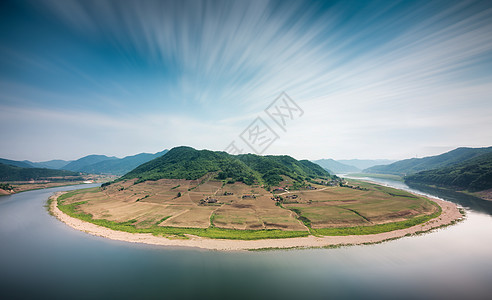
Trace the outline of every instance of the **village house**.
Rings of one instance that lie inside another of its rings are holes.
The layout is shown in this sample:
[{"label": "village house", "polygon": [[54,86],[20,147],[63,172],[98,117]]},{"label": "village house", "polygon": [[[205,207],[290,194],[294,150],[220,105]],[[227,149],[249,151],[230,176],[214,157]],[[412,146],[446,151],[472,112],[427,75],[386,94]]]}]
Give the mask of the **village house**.
[{"label": "village house", "polygon": [[201,203],[202,205],[207,203],[211,204],[219,202],[218,201],[217,199],[210,197],[206,197],[205,199],[201,199],[200,201],[200,205]]}]

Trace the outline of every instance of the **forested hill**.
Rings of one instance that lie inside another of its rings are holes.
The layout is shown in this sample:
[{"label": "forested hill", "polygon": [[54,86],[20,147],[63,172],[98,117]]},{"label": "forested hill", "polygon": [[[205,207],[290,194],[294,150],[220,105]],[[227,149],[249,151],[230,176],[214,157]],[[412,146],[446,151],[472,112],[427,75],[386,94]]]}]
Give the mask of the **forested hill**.
[{"label": "forested hill", "polygon": [[405,177],[405,181],[409,183],[419,183],[435,185],[473,191],[480,191],[492,188],[492,153],[487,153],[452,166],[419,172]]},{"label": "forested hill", "polygon": [[230,179],[243,182],[247,184],[260,183],[264,183],[268,185],[277,185],[282,179],[281,175],[287,176],[295,180],[302,180],[311,177],[330,177],[329,173],[319,166],[308,161],[299,161],[289,156],[260,156],[252,154],[247,154],[235,156],[222,152],[218,152],[206,150],[197,150],[187,146],[172,148],[167,154],[141,165],[121,178],[128,179],[137,178],[141,181],[150,180],[155,180],[166,178],[195,180],[211,172],[217,172],[217,179]]},{"label": "forested hill", "polygon": [[70,171],[63,170],[59,170],[40,168],[24,168],[0,163],[0,181],[18,181],[39,180],[59,178],[70,176],[72,180],[73,179],[82,180],[78,173]]},{"label": "forested hill", "polygon": [[310,177],[312,178],[317,177],[330,177],[329,172],[325,170],[320,166],[307,160],[301,160],[299,161],[289,156],[261,156],[253,154],[242,154],[235,157],[246,164],[250,168],[260,174],[264,182],[271,185],[275,185],[282,180],[281,175],[287,176],[295,180],[300,181]]},{"label": "forested hill", "polygon": [[363,171],[367,173],[376,173],[400,175],[406,175],[422,171],[446,167],[461,163],[465,161],[479,156],[483,154],[492,152],[492,147],[482,148],[466,148],[458,148],[440,155],[421,158],[406,159],[387,165],[374,166]]}]

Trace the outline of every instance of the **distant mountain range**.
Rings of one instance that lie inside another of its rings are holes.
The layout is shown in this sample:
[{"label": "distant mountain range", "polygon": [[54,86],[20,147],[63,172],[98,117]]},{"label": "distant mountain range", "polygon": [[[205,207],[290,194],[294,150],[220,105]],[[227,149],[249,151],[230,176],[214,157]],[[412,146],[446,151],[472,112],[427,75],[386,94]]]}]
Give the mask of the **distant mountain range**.
[{"label": "distant mountain range", "polygon": [[420,158],[414,158],[397,161],[385,160],[360,160],[356,159],[348,160],[344,160],[322,159],[313,161],[333,174],[353,173],[358,172],[395,175],[403,177],[405,182],[431,185],[435,185],[448,188],[475,191],[480,191],[488,189],[492,189],[492,147],[476,148],[470,148],[462,147],[439,155]]},{"label": "distant mountain range", "polygon": [[177,147],[172,149],[165,155],[150,161],[138,167],[121,178],[122,179],[130,179],[137,178],[141,181],[164,179],[180,179],[195,180],[209,173],[214,173],[218,179],[229,179],[242,182],[249,184],[257,183],[270,185],[272,186],[277,185],[283,180],[282,176],[286,176],[296,181],[303,181],[310,178],[319,177],[331,177],[329,173],[318,165],[306,160],[299,161],[289,156],[260,156],[252,154],[233,155],[223,152],[204,150],[197,150],[190,147]]},{"label": "distant mountain range", "polygon": [[364,169],[377,165],[385,164],[389,164],[395,162],[394,160],[379,159],[377,160],[363,160],[357,159],[345,160],[323,159],[318,160],[314,160],[313,162],[319,165],[327,170],[331,173],[334,174],[355,173],[360,172]]},{"label": "distant mountain range", "polygon": [[42,162],[33,162],[26,160],[22,161],[18,161],[5,159],[0,158],[0,163],[2,163],[8,165],[26,168],[41,168],[56,169],[60,169],[67,165],[70,161],[60,160],[54,160]]},{"label": "distant mountain range", "polygon": [[11,166],[21,167],[22,168],[33,168],[34,166],[24,161],[19,161],[4,159],[0,158],[0,163],[3,164]]},{"label": "distant mountain range", "polygon": [[49,180],[58,179],[62,179],[61,177],[71,176],[70,180],[82,180],[78,173],[70,171],[64,170],[60,170],[41,168],[26,167],[22,167],[0,163],[0,181],[19,181],[40,180],[51,179]]},{"label": "distant mountain range", "polygon": [[103,155],[89,155],[87,156],[86,156],[71,162],[61,168],[66,170],[83,172],[82,170],[87,167],[100,162],[105,161],[115,160],[119,159],[115,157],[110,157]]},{"label": "distant mountain range", "polygon": [[445,153],[440,155],[421,158],[412,158],[398,161],[388,165],[380,165],[371,167],[364,170],[364,172],[369,173],[390,174],[404,176],[422,171],[446,167],[461,163],[465,161],[479,156],[486,153],[492,152],[492,147],[482,148],[466,148],[462,147]]},{"label": "distant mountain range", "polygon": [[316,160],[312,162],[315,163],[321,166],[322,167],[326,170],[333,174],[349,173],[360,172],[361,170],[355,166],[344,164],[332,159],[319,159],[321,160]]},{"label": "distant mountain range", "polygon": [[162,156],[168,152],[168,150],[164,150],[155,154],[145,153],[141,153],[136,155],[124,157],[120,159],[115,157],[105,157],[106,159],[100,156],[94,157],[94,155],[85,157],[71,163],[63,168],[64,169],[75,168],[76,171],[94,174],[101,174],[124,175],[142,164]]},{"label": "distant mountain range", "polygon": [[367,159],[351,159],[349,160],[336,160],[340,163],[356,167],[360,170],[362,170],[378,165],[387,165],[396,162],[396,160],[380,159],[371,160]]},{"label": "distant mountain range", "polygon": [[[391,163],[387,160],[343,160],[323,159],[312,162],[305,160],[298,161],[289,156],[260,156],[251,154],[235,155],[205,150],[200,151],[189,147],[176,147],[170,151],[166,150],[153,154],[145,153],[119,158],[102,155],[89,155],[74,161],[54,160],[43,162],[20,161],[0,159],[0,181],[8,181],[38,179],[49,177],[74,176],[81,173],[124,175],[124,178],[138,178],[142,180],[153,180],[164,178],[196,179],[210,172],[217,172],[217,176],[247,183],[259,182],[274,185],[281,181],[283,175],[299,181],[311,177],[325,177],[330,176],[328,172],[335,174],[360,172],[362,167],[369,166],[362,172],[398,175],[403,177],[407,183],[420,183],[473,191],[492,189],[492,147],[480,148],[460,148],[435,156],[407,159]],[[390,163],[386,165],[373,165],[378,163]]]},{"label": "distant mountain range", "polygon": [[33,166],[34,167],[41,168],[60,169],[61,169],[69,163],[72,161],[60,160],[53,160],[42,162],[35,162],[27,161],[27,160],[23,162],[25,162]]},{"label": "distant mountain range", "polygon": [[24,168],[36,168],[59,169],[75,172],[79,172],[95,174],[99,174],[122,175],[127,173],[142,164],[165,154],[169,150],[164,150],[154,154],[146,153],[142,153],[135,155],[122,158],[110,157],[103,155],[89,155],[73,161],[57,160],[52,160],[43,162],[19,161],[4,159],[0,159],[0,163],[11,166],[14,166]]}]

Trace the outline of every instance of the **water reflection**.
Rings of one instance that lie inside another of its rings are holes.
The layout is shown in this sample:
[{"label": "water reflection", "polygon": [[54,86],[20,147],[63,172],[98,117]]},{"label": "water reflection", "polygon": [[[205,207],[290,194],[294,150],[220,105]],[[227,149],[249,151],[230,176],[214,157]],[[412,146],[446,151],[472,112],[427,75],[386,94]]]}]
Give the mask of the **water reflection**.
[{"label": "water reflection", "polygon": [[[0,198],[0,299],[34,299],[45,298],[66,299],[89,298],[112,299],[290,299],[476,299],[487,299],[492,293],[492,216],[478,211],[482,206],[473,201],[459,203],[469,208],[467,219],[459,224],[420,236],[411,237],[376,245],[347,247],[336,249],[289,250],[263,252],[222,252],[132,244],[96,237],[74,230],[48,215],[43,205],[50,194],[55,190],[72,189],[68,187],[22,193]],[[405,184],[386,182],[400,187]]]},{"label": "water reflection", "polygon": [[419,184],[408,184],[409,187],[415,190],[421,191],[428,194],[437,196],[438,197],[458,204],[468,209],[473,211],[486,213],[492,216],[492,201],[485,200],[480,198],[465,194],[447,190],[435,188]]}]

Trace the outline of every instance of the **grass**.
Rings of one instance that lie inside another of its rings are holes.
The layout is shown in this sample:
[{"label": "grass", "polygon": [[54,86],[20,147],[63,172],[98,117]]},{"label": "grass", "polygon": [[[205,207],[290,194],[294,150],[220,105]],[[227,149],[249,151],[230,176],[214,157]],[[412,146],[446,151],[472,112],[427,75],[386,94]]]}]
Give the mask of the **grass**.
[{"label": "grass", "polygon": [[167,216],[157,221],[155,224],[159,224],[170,218],[172,216]]},{"label": "grass", "polygon": [[311,220],[304,216],[302,216],[302,212],[298,209],[296,208],[288,208],[295,213],[296,213],[298,219],[303,222],[303,224],[307,227],[311,229]]},{"label": "grass", "polygon": [[215,217],[216,217],[215,213],[212,213],[210,217],[210,228],[214,228],[215,227],[214,222]]},{"label": "grass", "polygon": [[48,212],[51,216],[55,216],[54,215],[50,208],[53,201],[54,201],[54,197],[52,196],[50,197],[49,197],[45,205],[44,206]]}]

